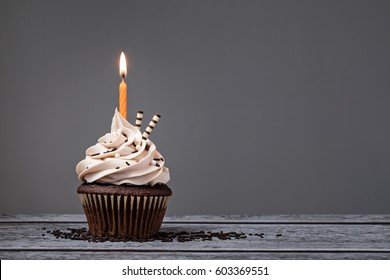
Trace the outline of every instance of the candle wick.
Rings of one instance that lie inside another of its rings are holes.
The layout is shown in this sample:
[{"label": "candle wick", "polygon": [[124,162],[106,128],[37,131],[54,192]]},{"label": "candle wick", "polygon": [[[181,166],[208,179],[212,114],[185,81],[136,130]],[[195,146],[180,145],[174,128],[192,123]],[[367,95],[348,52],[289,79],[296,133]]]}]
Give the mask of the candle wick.
[{"label": "candle wick", "polygon": [[125,74],[122,74],[122,82],[123,82],[125,78]]}]

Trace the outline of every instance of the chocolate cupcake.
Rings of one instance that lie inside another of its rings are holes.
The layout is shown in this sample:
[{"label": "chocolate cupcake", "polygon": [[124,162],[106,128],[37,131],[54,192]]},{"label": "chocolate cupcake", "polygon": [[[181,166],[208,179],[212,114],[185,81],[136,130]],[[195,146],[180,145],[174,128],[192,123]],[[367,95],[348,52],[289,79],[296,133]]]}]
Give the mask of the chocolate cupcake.
[{"label": "chocolate cupcake", "polygon": [[98,139],[98,143],[86,150],[86,158],[76,166],[76,171],[80,180],[84,182],[77,190],[86,216],[91,234],[101,237],[146,239],[156,235],[161,225],[167,206],[168,199],[173,193],[166,184],[170,180],[169,171],[165,166],[165,160],[157,150],[155,145],[148,138],[160,116],[156,114],[143,134],[135,127],[128,123],[116,110],[112,121],[111,132]]}]

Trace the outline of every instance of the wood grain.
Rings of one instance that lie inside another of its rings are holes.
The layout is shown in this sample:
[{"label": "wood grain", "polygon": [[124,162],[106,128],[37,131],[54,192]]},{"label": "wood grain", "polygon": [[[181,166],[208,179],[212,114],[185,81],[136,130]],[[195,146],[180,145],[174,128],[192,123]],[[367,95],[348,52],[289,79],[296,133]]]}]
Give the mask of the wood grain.
[{"label": "wood grain", "polygon": [[[269,224],[273,223],[278,224],[332,224],[364,224],[368,223],[373,224],[390,224],[390,215],[335,215],[263,215],[259,216],[233,215],[218,216],[208,215],[173,216],[166,216],[164,219],[164,223],[209,223],[245,223],[262,223]],[[23,223],[46,222],[51,222],[55,223],[60,222],[69,222],[73,223],[82,222],[86,222],[86,217],[82,214],[47,214],[33,215],[11,214],[0,214],[0,223],[7,223],[16,222]]]},{"label": "wood grain", "polygon": [[[389,216],[383,215],[313,215],[289,215],[249,216],[199,216],[167,217],[160,231],[173,232],[179,232],[183,231],[192,232],[200,231],[225,232],[242,232],[248,235],[246,239],[221,240],[203,241],[199,240],[188,242],[163,242],[159,241],[147,242],[114,242],[92,243],[85,241],[58,239],[46,231],[60,230],[64,231],[68,228],[78,228],[87,227],[84,215],[0,215],[0,259],[7,259],[160,259],[390,259],[390,229]],[[253,234],[264,233],[264,238]]]},{"label": "wood grain", "polygon": [[390,260],[390,253],[376,253],[361,252],[353,253],[329,252],[325,253],[313,252],[270,252],[262,253],[258,252],[248,253],[227,253],[221,252],[217,253],[205,252],[207,253],[189,252],[167,252],[169,253],[161,252],[153,254],[146,252],[108,252],[104,251],[96,252],[86,252],[80,251],[76,252],[60,251],[17,251],[8,252],[6,251],[1,253],[1,259],[52,259],[71,260],[88,259],[99,260],[106,259],[129,260],[145,260],[149,259],[164,260],[172,260],[177,259],[184,260],[188,259],[193,260],[201,259],[214,260],[221,260],[225,259],[236,260],[309,260],[380,260]]}]

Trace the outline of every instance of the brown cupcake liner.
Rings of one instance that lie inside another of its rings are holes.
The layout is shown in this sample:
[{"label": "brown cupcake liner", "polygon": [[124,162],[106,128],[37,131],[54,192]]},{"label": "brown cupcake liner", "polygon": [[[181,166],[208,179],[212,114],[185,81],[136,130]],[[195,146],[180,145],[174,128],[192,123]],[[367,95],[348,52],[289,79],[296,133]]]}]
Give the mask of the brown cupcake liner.
[{"label": "brown cupcake liner", "polygon": [[161,226],[167,206],[169,196],[137,195],[131,195],[78,193],[87,218],[90,233],[95,236],[100,237],[125,238],[135,238],[139,239],[150,238],[157,234]]}]

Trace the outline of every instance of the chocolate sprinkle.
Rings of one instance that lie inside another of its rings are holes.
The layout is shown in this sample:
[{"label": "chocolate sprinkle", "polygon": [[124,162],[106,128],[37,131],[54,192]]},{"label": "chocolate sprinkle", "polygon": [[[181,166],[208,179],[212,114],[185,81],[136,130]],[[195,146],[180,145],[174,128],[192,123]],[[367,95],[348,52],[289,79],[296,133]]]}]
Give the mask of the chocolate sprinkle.
[{"label": "chocolate sprinkle", "polygon": [[83,240],[89,242],[104,242],[108,241],[113,242],[149,242],[153,241],[170,242],[186,242],[207,241],[222,240],[243,239],[248,238],[246,234],[242,232],[228,232],[224,233],[223,231],[217,232],[204,232],[206,231],[188,232],[184,231],[178,232],[158,232],[157,235],[151,238],[144,239],[130,238],[123,238],[95,237],[91,233],[84,227],[79,229],[75,228],[67,228],[67,231],[63,231],[59,230],[47,231],[57,238],[75,240]]},{"label": "chocolate sprinkle", "polygon": [[126,163],[129,167],[131,165],[126,161]]},{"label": "chocolate sprinkle", "polygon": [[116,167],[116,169],[119,169],[121,167]]},{"label": "chocolate sprinkle", "polygon": [[96,156],[101,154],[99,153],[95,153],[95,154],[90,155],[92,156]]},{"label": "chocolate sprinkle", "polygon": [[126,137],[128,136],[124,133],[121,134]]}]

